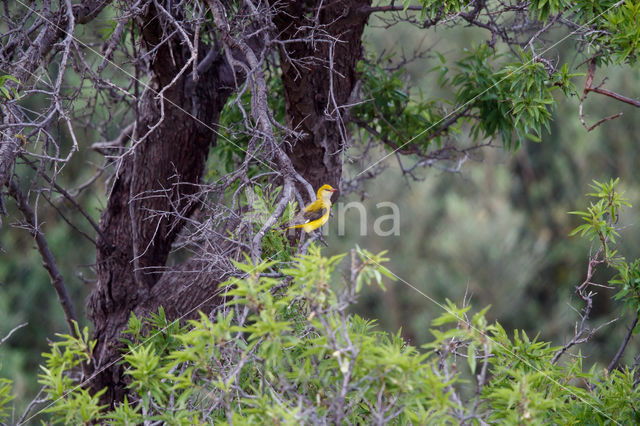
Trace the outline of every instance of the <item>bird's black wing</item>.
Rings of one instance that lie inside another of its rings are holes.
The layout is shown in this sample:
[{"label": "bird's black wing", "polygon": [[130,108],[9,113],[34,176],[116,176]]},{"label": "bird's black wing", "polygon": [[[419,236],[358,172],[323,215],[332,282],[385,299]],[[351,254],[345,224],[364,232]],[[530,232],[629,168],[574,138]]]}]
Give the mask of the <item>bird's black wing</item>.
[{"label": "bird's black wing", "polygon": [[319,219],[327,213],[327,208],[324,208],[319,210],[306,212],[303,213],[303,216],[306,222],[311,222]]}]

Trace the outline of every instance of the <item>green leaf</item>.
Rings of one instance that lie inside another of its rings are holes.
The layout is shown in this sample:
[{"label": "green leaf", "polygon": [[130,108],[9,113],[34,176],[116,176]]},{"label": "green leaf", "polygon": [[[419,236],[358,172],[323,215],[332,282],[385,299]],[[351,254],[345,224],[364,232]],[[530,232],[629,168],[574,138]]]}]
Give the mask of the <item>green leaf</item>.
[{"label": "green leaf", "polygon": [[476,369],[476,344],[473,340],[472,342],[470,342],[467,348],[467,359],[470,370],[472,374],[474,374]]}]

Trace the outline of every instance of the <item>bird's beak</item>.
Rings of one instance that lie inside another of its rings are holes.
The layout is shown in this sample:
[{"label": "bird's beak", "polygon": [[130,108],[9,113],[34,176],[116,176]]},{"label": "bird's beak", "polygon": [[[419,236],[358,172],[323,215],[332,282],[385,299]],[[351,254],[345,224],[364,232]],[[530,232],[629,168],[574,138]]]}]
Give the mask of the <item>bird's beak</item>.
[{"label": "bird's beak", "polygon": [[339,190],[337,189],[331,189],[328,191],[332,192],[336,192]]}]

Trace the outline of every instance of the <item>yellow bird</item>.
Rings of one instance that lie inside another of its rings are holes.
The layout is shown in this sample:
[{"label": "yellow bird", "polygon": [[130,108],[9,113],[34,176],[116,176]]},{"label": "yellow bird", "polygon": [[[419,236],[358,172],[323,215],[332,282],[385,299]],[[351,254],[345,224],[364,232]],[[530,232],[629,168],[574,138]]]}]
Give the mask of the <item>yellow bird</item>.
[{"label": "yellow bird", "polygon": [[286,229],[301,228],[307,233],[309,233],[325,224],[328,220],[332,203],[331,202],[332,193],[338,191],[329,185],[325,184],[317,190],[317,200],[309,204],[289,222],[285,225]]}]

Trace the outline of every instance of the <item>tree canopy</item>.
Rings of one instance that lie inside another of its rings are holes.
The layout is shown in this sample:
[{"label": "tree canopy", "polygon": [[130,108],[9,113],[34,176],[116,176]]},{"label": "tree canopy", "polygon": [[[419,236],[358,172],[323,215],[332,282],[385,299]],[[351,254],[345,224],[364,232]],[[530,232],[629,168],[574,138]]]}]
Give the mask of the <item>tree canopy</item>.
[{"label": "tree canopy", "polygon": [[[2,228],[29,234],[60,303],[71,334],[52,346],[41,381],[52,401],[78,405],[53,404],[51,410],[69,422],[152,418],[164,421],[160,407],[175,403],[173,415],[208,399],[205,411],[182,411],[185,423],[215,419],[231,423],[268,414],[275,419],[312,422],[477,421],[544,419],[560,423],[573,416],[611,418],[614,398],[623,406],[638,392],[632,365],[603,378],[583,371],[579,360],[559,367],[558,361],[572,346],[589,341],[594,331],[585,325],[593,304],[592,269],[602,264],[613,268],[612,284],[630,312],[637,312],[637,262],[628,262],[616,252],[618,214],[626,205],[615,180],[594,183],[594,204],[577,214],[586,221],[577,231],[596,242],[586,279],[575,294],[586,304],[572,340],[558,348],[487,322],[483,310],[469,318],[469,306],[448,305],[433,327],[455,323],[419,352],[398,337],[371,332],[371,323],[346,311],[365,283],[382,285],[382,277],[398,278],[381,264],[385,255],[354,249],[344,295],[327,287],[339,259],[320,254],[321,233],[288,235],[277,229],[325,183],[339,189],[339,196],[362,193],[368,181],[381,181],[389,158],[395,160],[405,181],[419,180],[420,171],[430,166],[457,173],[465,163],[496,147],[510,153],[553,132],[552,111],[564,97],[578,100],[573,116],[588,132],[616,121],[621,114],[610,110],[590,119],[582,108],[604,98],[639,108],[632,94],[615,92],[597,70],[614,65],[633,73],[640,45],[640,1],[412,1],[375,3],[363,0],[262,2],[145,0],[114,2],[103,0],[23,2],[4,2],[0,55],[0,173]],[[77,323],[84,323],[60,252],[51,249],[56,230],[48,224],[62,219],[91,252],[83,279],[92,286],[85,315],[92,325],[91,334]],[[404,24],[426,38],[465,27],[474,34],[451,51],[439,51],[437,43],[408,53],[400,46],[384,53],[367,43],[365,34],[381,33]],[[418,91],[406,69],[425,56],[433,58],[436,87]],[[477,391],[457,387],[461,379],[451,361],[464,353]],[[576,401],[562,405],[560,395],[570,392]],[[61,398],[79,384],[77,399]],[[586,389],[571,381],[585,376]],[[619,356],[607,370],[618,368]]]}]

